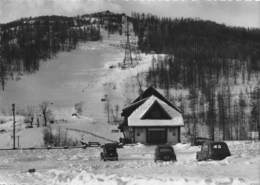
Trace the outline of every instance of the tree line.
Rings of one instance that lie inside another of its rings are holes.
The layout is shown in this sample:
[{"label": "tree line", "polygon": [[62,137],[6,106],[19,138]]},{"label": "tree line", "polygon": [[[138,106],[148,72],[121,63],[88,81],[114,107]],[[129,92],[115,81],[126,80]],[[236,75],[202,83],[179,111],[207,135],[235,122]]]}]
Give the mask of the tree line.
[{"label": "tree line", "polygon": [[148,53],[152,51],[159,53],[173,54],[177,57],[184,58],[195,58],[198,60],[212,58],[231,58],[247,59],[248,56],[252,66],[259,70],[259,64],[258,64],[260,53],[259,49],[260,43],[260,29],[254,28],[232,27],[210,21],[188,18],[177,18],[173,19],[164,17],[162,18],[148,14],[132,13],[132,20],[135,32],[139,39],[138,43],[141,50]]}]

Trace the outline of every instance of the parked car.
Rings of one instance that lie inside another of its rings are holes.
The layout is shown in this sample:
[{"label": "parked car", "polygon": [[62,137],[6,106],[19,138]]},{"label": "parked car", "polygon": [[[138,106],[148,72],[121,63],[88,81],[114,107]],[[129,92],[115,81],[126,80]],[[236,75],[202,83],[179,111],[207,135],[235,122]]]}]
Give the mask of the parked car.
[{"label": "parked car", "polygon": [[231,154],[227,145],[225,142],[219,142],[207,141],[206,143],[205,141],[201,147],[201,151],[197,152],[196,157],[198,161],[207,160],[211,159],[214,160],[221,160],[231,155]]},{"label": "parked car", "polygon": [[100,159],[105,161],[110,160],[118,160],[117,145],[116,143],[108,143],[102,146],[103,150],[103,152],[101,152],[100,157],[102,158]]},{"label": "parked car", "polygon": [[192,141],[192,145],[194,146],[198,146],[203,144],[203,143],[208,141],[212,141],[212,139],[203,137],[195,137]]},{"label": "parked car", "polygon": [[176,157],[173,147],[170,145],[158,145],[155,150],[155,156],[154,160],[155,162],[160,161],[175,161],[177,160]]}]

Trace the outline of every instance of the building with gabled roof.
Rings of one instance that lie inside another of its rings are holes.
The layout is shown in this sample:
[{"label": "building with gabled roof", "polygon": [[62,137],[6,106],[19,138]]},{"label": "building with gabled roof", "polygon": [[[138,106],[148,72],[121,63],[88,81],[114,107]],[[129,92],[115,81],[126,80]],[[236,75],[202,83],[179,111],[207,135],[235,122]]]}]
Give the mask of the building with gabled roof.
[{"label": "building with gabled roof", "polygon": [[149,87],[137,98],[129,105],[123,109],[121,114],[124,118],[124,122],[120,125],[120,129],[123,133],[125,137],[128,141],[135,142],[139,142],[145,144],[162,144],[166,143],[173,144],[180,142],[180,129],[184,124],[182,115],[182,111],[169,101],[155,89],[153,87]]}]

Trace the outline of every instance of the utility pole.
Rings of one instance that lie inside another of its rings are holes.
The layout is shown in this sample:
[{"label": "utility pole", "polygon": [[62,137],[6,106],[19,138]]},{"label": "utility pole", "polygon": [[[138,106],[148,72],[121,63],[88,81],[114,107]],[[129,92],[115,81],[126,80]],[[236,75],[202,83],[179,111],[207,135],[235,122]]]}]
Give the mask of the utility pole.
[{"label": "utility pole", "polygon": [[15,104],[12,104],[13,120],[13,149],[17,148],[15,146]]},{"label": "utility pole", "polygon": [[18,143],[18,148],[20,148],[20,144],[19,139],[20,136],[17,136],[18,141],[17,139]]}]

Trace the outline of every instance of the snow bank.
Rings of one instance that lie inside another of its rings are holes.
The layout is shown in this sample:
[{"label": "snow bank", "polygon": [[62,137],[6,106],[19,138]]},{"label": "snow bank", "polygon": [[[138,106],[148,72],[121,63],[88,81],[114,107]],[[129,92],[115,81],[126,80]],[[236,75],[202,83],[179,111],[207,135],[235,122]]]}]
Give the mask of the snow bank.
[{"label": "snow bank", "polygon": [[200,150],[200,146],[191,146],[191,144],[189,143],[185,144],[179,143],[173,146],[175,150],[179,150],[192,152],[196,152]]},{"label": "snow bank", "polygon": [[[83,184],[94,185],[113,184],[117,185],[162,184],[203,185],[240,185],[259,184],[259,171],[260,153],[259,148],[260,142],[255,142],[241,141],[239,142],[228,142],[232,155],[224,160],[218,161],[204,161],[200,162],[196,161],[196,151],[198,147],[191,146],[188,144],[178,144],[174,146],[177,157],[177,162],[167,162],[155,163],[153,160],[155,146],[148,146],[140,144],[134,145],[128,145],[121,149],[118,149],[119,157],[119,161],[109,161],[105,162],[100,160],[100,156],[101,148],[74,149],[70,150],[52,150],[0,151],[0,183],[8,184],[39,185],[79,185]],[[31,168],[35,168],[36,172],[31,174],[26,171]]]},{"label": "snow bank", "polygon": [[[115,175],[109,175],[101,174],[97,175],[83,171],[78,175],[70,181],[68,176],[64,176],[65,179],[61,179],[57,180],[59,178],[55,178],[55,184],[78,185],[87,185],[85,184],[92,185],[145,185],[174,185],[209,185],[223,184],[228,185],[247,185],[248,181],[247,183],[243,178],[225,178],[213,179],[209,178],[205,179],[197,179],[181,178],[177,178],[171,177],[162,179],[160,178],[155,178],[133,177],[122,177]],[[57,177],[61,177],[60,173]],[[61,183],[58,182],[60,181]]]}]

